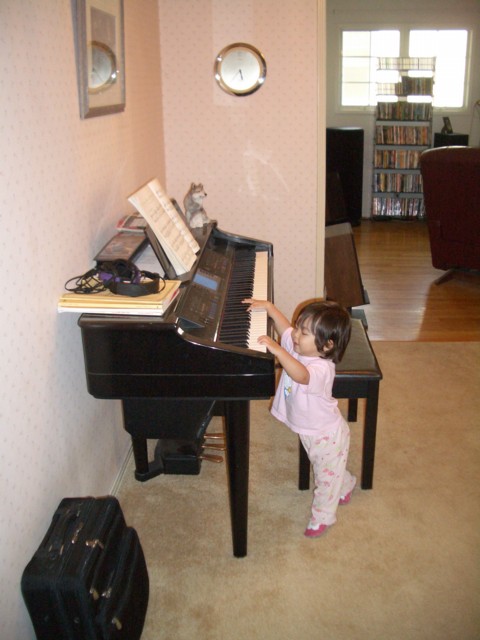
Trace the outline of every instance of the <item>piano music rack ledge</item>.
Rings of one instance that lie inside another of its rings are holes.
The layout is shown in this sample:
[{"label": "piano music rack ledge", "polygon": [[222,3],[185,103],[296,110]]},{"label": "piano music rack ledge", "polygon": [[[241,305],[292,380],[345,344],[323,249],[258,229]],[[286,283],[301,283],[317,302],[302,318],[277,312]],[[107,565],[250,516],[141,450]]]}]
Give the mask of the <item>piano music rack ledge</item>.
[{"label": "piano music rack ledge", "polygon": [[[363,440],[361,484],[361,489],[372,489],[373,481],[379,390],[382,373],[362,321],[358,319],[352,319],[352,335],[343,359],[337,366],[336,374],[333,387],[333,396],[338,399],[348,399],[348,422],[355,422],[357,418],[358,398],[366,398]],[[310,464],[307,454],[299,440],[299,481],[298,486],[300,490],[310,489]]]}]

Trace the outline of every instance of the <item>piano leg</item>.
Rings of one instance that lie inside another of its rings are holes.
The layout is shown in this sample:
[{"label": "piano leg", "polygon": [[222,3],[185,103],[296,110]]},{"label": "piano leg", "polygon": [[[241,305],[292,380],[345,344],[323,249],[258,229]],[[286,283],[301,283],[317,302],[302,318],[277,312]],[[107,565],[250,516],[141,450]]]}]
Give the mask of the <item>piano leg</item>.
[{"label": "piano leg", "polygon": [[228,474],[233,551],[235,557],[243,557],[247,555],[248,498],[250,421],[249,417],[250,409],[248,400],[230,400],[224,402],[225,418],[226,447]]},{"label": "piano leg", "polygon": [[147,440],[144,438],[131,436],[133,453],[135,462],[135,477],[137,480],[144,481],[150,478],[147,445]]}]

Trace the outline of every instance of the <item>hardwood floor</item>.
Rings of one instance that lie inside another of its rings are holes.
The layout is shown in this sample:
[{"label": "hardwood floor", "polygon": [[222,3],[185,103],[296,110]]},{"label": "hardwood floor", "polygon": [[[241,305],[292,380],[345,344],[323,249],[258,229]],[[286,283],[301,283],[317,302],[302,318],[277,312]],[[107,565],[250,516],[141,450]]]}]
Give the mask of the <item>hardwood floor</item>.
[{"label": "hardwood floor", "polygon": [[425,223],[396,221],[376,222],[365,220],[353,230],[363,283],[371,303],[362,307],[367,319],[370,340],[407,341],[480,341],[480,274],[460,272],[455,274],[453,278],[439,285],[433,283],[443,272],[432,267],[427,227]]}]

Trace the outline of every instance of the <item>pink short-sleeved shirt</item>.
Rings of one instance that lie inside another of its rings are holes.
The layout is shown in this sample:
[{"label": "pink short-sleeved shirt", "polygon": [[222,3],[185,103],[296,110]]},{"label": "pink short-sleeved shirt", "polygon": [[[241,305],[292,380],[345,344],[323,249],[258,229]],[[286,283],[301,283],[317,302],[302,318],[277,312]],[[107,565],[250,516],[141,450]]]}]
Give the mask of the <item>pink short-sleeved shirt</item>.
[{"label": "pink short-sleeved shirt", "polygon": [[290,354],[307,368],[310,376],[309,382],[306,386],[295,382],[283,370],[271,409],[271,413],[296,433],[306,435],[315,435],[327,432],[337,427],[344,420],[338,408],[338,403],[332,396],[332,390],[335,374],[335,364],[330,360],[319,357],[312,357],[302,356],[296,353],[293,348],[292,333],[293,329],[289,328],[282,335],[281,344]]}]

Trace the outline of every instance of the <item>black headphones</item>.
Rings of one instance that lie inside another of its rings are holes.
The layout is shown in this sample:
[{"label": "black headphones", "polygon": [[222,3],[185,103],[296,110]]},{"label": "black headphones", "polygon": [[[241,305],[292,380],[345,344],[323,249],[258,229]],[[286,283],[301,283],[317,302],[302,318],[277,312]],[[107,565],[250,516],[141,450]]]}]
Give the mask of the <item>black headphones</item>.
[{"label": "black headphones", "polygon": [[[98,269],[100,278],[104,283],[105,287],[115,294],[136,297],[150,294],[158,292],[160,288],[160,277],[158,273],[153,273],[146,271],[140,271],[133,262],[125,260],[117,260],[112,262],[103,262],[99,264]],[[143,281],[146,277],[149,281]]]},{"label": "black headphones", "polygon": [[[137,297],[158,292],[165,287],[165,281],[159,274],[140,270],[133,262],[125,260],[116,260],[111,262],[103,262],[98,264],[96,269],[91,270],[81,276],[71,278],[65,285],[66,290],[78,293],[98,293],[107,289],[116,294]],[[74,280],[74,286],[69,285]]]}]

